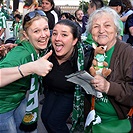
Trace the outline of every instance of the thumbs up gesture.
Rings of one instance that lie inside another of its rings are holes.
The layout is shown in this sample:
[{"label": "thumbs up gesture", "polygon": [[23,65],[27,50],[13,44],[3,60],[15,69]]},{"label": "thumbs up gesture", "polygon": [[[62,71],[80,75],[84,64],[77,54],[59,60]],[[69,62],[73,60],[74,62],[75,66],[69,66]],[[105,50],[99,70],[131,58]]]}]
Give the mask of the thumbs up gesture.
[{"label": "thumbs up gesture", "polygon": [[35,74],[42,76],[46,76],[52,69],[53,65],[49,60],[48,62],[48,58],[52,55],[52,50],[45,55],[39,59],[33,62],[32,66],[33,68],[32,69],[33,73],[37,73]]}]

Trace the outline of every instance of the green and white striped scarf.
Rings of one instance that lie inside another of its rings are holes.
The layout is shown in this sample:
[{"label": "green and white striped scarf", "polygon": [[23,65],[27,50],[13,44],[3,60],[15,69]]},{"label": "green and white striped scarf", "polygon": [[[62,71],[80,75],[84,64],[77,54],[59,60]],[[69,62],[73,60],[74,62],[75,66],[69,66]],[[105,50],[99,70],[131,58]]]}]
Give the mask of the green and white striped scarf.
[{"label": "green and white striped scarf", "polygon": [[[75,88],[74,99],[73,105],[72,120],[72,127],[70,131],[71,132],[73,133],[77,131],[82,132],[84,129],[84,94],[82,92],[82,88],[78,85],[77,84]],[[78,71],[83,70],[84,68],[84,52],[83,47],[81,43],[78,43],[78,57],[77,61],[78,67]]]},{"label": "green and white striped scarf", "polygon": [[[25,115],[20,125],[20,130],[26,131],[31,132],[29,131],[33,131],[37,128],[38,112],[38,94],[39,88],[38,79],[38,75],[34,74],[32,74],[31,79],[31,84],[29,92],[27,105]],[[29,53],[30,51],[31,57],[31,61],[33,61],[37,60],[38,56],[32,45],[27,41],[28,42],[23,41],[25,42],[22,42],[22,44],[28,51]]]}]

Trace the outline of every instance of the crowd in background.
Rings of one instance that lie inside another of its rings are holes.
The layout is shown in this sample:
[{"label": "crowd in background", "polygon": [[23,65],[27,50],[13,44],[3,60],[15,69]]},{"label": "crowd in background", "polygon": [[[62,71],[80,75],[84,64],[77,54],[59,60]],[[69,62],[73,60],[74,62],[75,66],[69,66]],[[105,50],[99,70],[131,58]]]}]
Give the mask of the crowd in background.
[{"label": "crowd in background", "polygon": [[[85,13],[81,10],[83,9],[77,9],[74,14],[70,14],[68,10],[68,12],[62,12],[59,6],[54,5],[54,6],[46,8],[42,1],[40,6],[40,2],[39,5],[38,9],[42,9],[46,14],[47,18],[48,16],[49,26],[50,30],[52,30],[55,23],[57,23],[58,20],[67,19],[74,21],[79,27],[84,41],[89,36],[86,33],[86,28],[85,26],[88,20],[90,14],[91,14],[95,7],[95,3],[94,5],[93,2],[88,5],[88,7],[87,14],[83,14]],[[115,10],[120,16],[121,21],[120,24],[122,28],[121,35],[121,39],[126,42],[128,42],[132,44],[132,30],[130,30],[132,26],[132,18],[133,8],[132,4],[130,0],[122,0],[122,5],[121,2],[114,1],[107,4],[107,6],[109,6]],[[10,20],[13,21],[12,27],[9,28],[13,31],[13,36],[16,40],[19,36],[18,33],[19,33],[22,27],[22,18],[23,14],[20,14],[20,13],[17,8],[16,11],[13,12],[12,10],[12,6],[10,5],[8,10],[5,4],[1,3],[1,7],[0,5],[1,11],[1,17],[2,15],[3,19],[1,19],[3,25],[0,27],[3,28],[3,32],[1,29],[1,40],[3,43],[5,37],[4,38],[4,33],[6,26],[6,20]],[[101,8],[103,5],[102,6],[99,0],[98,6],[97,4],[96,9]],[[88,42],[87,39],[86,41]],[[4,24],[5,22],[5,26]],[[96,1],[97,3],[97,0]],[[131,17],[128,17],[129,16]]]},{"label": "crowd in background", "polygon": [[[86,28],[85,26],[88,20],[89,16],[94,9],[92,8],[95,8],[95,4],[93,4],[93,2],[88,5],[87,15],[86,13],[85,15],[81,8],[75,11],[75,13],[71,14],[69,12],[62,12],[59,6],[53,5],[55,6],[49,7],[48,8],[43,4],[43,0],[41,3],[41,6],[39,2],[39,5],[38,9],[42,9],[46,14],[47,18],[48,16],[49,26],[50,30],[52,30],[55,23],[57,23],[58,20],[63,19],[68,19],[73,21],[79,26],[81,34],[82,34],[83,40],[87,39],[88,36],[86,33]],[[118,1],[119,2],[115,1],[108,3],[107,6],[109,6],[115,10],[119,15],[122,22],[120,22],[120,24],[122,28],[121,35],[121,39],[126,42],[128,42],[132,44],[132,30],[130,30],[132,26],[132,17],[127,17],[133,13],[133,8],[132,4],[130,0],[122,0],[122,4]],[[23,14],[20,14],[20,13],[17,8],[16,11],[13,12],[12,10],[12,6],[10,5],[8,10],[6,6],[6,5],[1,3],[1,16],[4,18],[0,20],[3,21],[2,24],[1,28],[3,28],[3,32],[1,29],[1,41],[3,42],[6,35],[4,35],[4,33],[6,26],[6,20],[12,20],[13,22],[12,27],[9,28],[13,31],[13,38],[17,38],[19,37],[18,32],[20,32],[22,27],[21,28],[22,22],[22,18]],[[96,10],[97,9],[103,6],[103,4],[102,6],[99,0],[99,4],[96,6]],[[89,42],[87,40],[85,41]],[[5,22],[5,26],[4,24]],[[97,3],[97,0],[96,1]]]}]

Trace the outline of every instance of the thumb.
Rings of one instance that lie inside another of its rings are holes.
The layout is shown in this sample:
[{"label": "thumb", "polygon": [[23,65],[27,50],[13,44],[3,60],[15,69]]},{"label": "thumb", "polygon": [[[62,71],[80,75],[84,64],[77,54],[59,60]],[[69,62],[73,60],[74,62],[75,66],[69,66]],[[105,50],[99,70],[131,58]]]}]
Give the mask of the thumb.
[{"label": "thumb", "polygon": [[49,50],[51,51],[47,53],[44,57],[46,59],[48,59],[52,54],[52,50]]}]

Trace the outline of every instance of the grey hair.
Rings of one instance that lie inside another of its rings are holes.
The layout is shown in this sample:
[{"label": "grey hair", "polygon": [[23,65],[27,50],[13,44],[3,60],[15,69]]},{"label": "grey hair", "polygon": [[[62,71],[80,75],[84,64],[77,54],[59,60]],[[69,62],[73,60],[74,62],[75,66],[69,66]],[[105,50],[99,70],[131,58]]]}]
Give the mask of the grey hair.
[{"label": "grey hair", "polygon": [[105,13],[111,16],[113,20],[116,27],[116,31],[118,36],[119,36],[122,29],[121,30],[120,24],[120,20],[121,22],[120,17],[117,12],[109,7],[105,7],[105,6],[101,8],[94,11],[89,17],[86,28],[87,30],[87,32],[91,33],[93,22],[93,21],[95,18],[100,16]]}]

